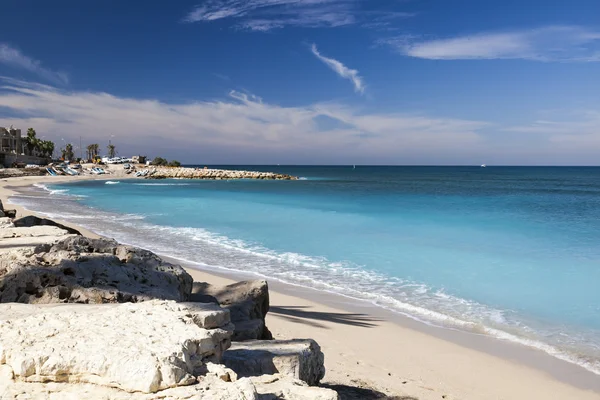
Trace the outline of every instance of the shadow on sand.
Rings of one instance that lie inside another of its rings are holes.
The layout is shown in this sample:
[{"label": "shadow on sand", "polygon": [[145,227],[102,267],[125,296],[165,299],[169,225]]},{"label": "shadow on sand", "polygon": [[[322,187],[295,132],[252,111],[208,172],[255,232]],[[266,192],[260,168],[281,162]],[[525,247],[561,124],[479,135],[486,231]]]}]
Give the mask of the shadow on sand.
[{"label": "shadow on sand", "polygon": [[323,321],[347,325],[369,328],[378,326],[375,322],[382,321],[366,314],[350,313],[333,313],[312,311],[308,311],[306,306],[271,306],[268,312],[284,318],[293,322],[302,323],[327,329],[326,325],[320,324],[315,321]]},{"label": "shadow on sand", "polygon": [[322,384],[321,387],[328,388],[334,390],[338,393],[340,400],[418,400],[417,398],[410,396],[389,396],[383,393],[373,389],[339,384]]}]

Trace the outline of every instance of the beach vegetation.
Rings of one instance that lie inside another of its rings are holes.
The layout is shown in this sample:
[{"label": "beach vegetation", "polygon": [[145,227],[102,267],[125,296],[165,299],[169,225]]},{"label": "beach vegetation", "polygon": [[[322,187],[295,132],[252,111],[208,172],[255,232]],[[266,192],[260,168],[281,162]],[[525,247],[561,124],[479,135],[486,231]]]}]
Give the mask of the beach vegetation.
[{"label": "beach vegetation", "polygon": [[97,144],[90,144],[86,147],[87,151],[87,159],[90,160],[95,160],[99,155],[99,144],[95,143]]},{"label": "beach vegetation", "polygon": [[34,128],[29,128],[27,132],[27,136],[23,139],[24,143],[24,149],[26,154],[34,156],[45,157],[52,157],[55,147],[54,142],[48,140],[44,140],[37,138],[37,134]]},{"label": "beach vegetation", "polygon": [[164,158],[160,157],[155,157],[151,163],[152,165],[157,166],[167,166],[168,164],[168,160]]},{"label": "beach vegetation", "polygon": [[65,160],[72,160],[75,158],[73,150],[73,145],[69,143],[69,144],[66,145],[65,148],[61,149],[61,158]]},{"label": "beach vegetation", "polygon": [[107,154],[108,158],[114,158],[116,154],[116,146],[113,144],[109,144],[107,147],[108,152]]},{"label": "beach vegetation", "polygon": [[155,157],[153,161],[152,160],[151,165],[158,166],[181,167],[181,164],[179,161],[175,160],[170,161],[170,163],[167,159],[160,157]]}]

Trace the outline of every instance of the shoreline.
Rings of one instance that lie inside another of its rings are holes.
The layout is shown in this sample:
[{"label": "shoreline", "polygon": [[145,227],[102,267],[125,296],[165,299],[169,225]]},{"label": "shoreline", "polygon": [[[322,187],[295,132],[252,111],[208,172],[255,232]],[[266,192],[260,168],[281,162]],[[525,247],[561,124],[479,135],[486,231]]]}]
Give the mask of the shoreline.
[{"label": "shoreline", "polygon": [[[598,376],[576,365],[560,360],[541,351],[488,336],[432,326],[368,303],[321,291],[270,281],[272,310],[267,316],[267,324],[276,337],[312,337],[320,343],[325,353],[328,371],[325,382],[362,384],[395,393],[413,396],[418,399],[441,398],[512,398],[561,398],[600,399],[600,380]],[[92,179],[104,180],[130,178],[113,176],[98,177],[28,177],[13,181],[4,178],[0,183],[0,198],[8,205],[7,198],[16,193],[13,189],[38,183],[61,183],[70,181]],[[233,278],[246,279],[257,276],[202,267],[177,260],[198,280],[214,283],[229,281]],[[68,221],[58,221],[79,230],[85,235],[99,236]],[[12,204],[20,216],[36,213]],[[361,376],[363,382],[352,380]],[[394,354],[394,359],[390,360],[389,354]]]}]

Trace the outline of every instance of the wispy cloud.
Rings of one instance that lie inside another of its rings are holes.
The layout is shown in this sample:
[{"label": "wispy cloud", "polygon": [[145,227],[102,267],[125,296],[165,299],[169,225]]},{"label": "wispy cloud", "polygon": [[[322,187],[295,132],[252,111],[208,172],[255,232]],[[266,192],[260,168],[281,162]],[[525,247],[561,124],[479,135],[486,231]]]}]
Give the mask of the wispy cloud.
[{"label": "wispy cloud", "polygon": [[50,82],[57,84],[68,84],[68,77],[65,73],[53,71],[49,69],[42,67],[41,62],[25,55],[19,50],[6,44],[0,43],[0,63],[13,67],[23,69],[33,73]]},{"label": "wispy cloud", "polygon": [[265,31],[286,26],[319,27],[324,26],[333,27],[351,24],[355,22],[354,11],[357,0],[211,0],[195,8],[184,18],[184,22],[206,22],[229,18],[241,19],[236,24],[239,28],[260,31]]},{"label": "wispy cloud", "polygon": [[208,22],[227,19],[232,19],[236,28],[256,31],[267,31],[288,26],[313,28],[320,27],[338,27],[361,23],[363,27],[378,29],[390,28],[394,20],[411,17],[416,14],[388,9],[384,11],[380,10],[364,10],[367,0],[210,0],[196,7],[184,17],[183,21],[188,23],[199,22]]},{"label": "wispy cloud", "polygon": [[418,58],[441,60],[481,59],[519,59],[548,62],[556,61],[571,62],[585,62],[600,61],[600,32],[576,26],[550,26],[528,30],[497,32],[486,32],[470,35],[439,39],[430,39],[414,36],[405,36],[383,39],[379,42],[390,45],[405,55]]},{"label": "wispy cloud", "polygon": [[466,149],[480,153],[478,149],[482,141],[478,131],[486,126],[484,122],[393,113],[370,113],[343,105],[332,103],[285,107],[269,103],[253,95],[234,91],[224,99],[186,103],[167,103],[155,100],[124,98],[105,93],[66,91],[46,86],[10,80],[0,85],[0,125],[32,126],[49,137],[55,136],[77,141],[81,134],[85,142],[103,143],[108,141],[107,131],[113,134],[120,153],[159,155],[179,158],[183,161],[251,163],[287,162],[292,163],[411,163],[416,153],[422,158],[452,162],[448,158],[464,156]]},{"label": "wispy cloud", "polygon": [[324,63],[341,77],[350,80],[352,83],[356,92],[363,94],[365,90],[365,85],[357,70],[351,69],[345,66],[344,64],[337,60],[323,56],[318,50],[316,44],[312,44],[311,49],[312,53],[320,60]]}]

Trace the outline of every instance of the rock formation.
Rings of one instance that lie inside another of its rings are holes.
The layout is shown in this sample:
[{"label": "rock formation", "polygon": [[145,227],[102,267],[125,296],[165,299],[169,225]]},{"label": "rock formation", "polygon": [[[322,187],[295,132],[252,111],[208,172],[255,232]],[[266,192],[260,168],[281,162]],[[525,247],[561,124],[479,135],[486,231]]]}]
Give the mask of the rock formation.
[{"label": "rock formation", "polygon": [[324,356],[318,344],[313,339],[294,339],[292,340],[279,340],[261,341],[257,340],[235,343],[224,353],[223,363],[240,377],[244,377],[279,374],[291,377],[305,382],[309,385],[317,385],[325,375],[324,362]]},{"label": "rock formation", "polygon": [[194,282],[190,301],[215,301],[223,307],[230,310],[231,314],[231,318],[236,327],[232,341],[241,341],[255,339],[267,340],[272,338],[271,333],[266,326],[265,321],[265,317],[269,309],[269,301],[268,286],[266,281],[244,281],[221,287],[199,282]]},{"label": "rock formation", "polygon": [[150,393],[173,387],[193,384],[206,362],[219,362],[223,353],[230,346],[230,338],[233,328],[229,320],[229,312],[215,305],[192,303],[187,304],[156,300],[143,303],[89,305],[67,304],[46,305],[0,304],[0,363],[11,367],[15,379],[27,382],[55,382],[90,383],[117,388],[125,391]]},{"label": "rock formation", "polygon": [[218,363],[229,344],[233,326],[229,321],[229,312],[214,304],[189,303],[156,300],[140,303],[84,305],[78,304],[0,304],[0,397],[4,398],[119,399],[211,399],[215,400],[238,399],[336,400],[338,396],[333,390],[311,387],[304,382],[282,374],[267,375],[239,379],[235,372]]},{"label": "rock formation", "polygon": [[81,236],[52,221],[35,217],[16,221],[0,216],[0,304],[0,325],[0,399],[26,398],[45,399],[137,400],[164,399],[247,400],[334,400],[339,397],[333,390],[307,386],[317,384],[324,374],[323,353],[313,340],[271,341],[250,341],[239,343],[230,350],[232,336],[241,339],[272,338],[263,321],[269,309],[268,285],[265,281],[241,282],[221,288],[204,283],[192,284],[192,277],[180,266],[171,264],[149,251],[119,244],[110,239],[92,239]]},{"label": "rock formation", "polygon": [[[142,249],[120,245],[116,241],[105,239],[91,239],[80,236],[71,236],[54,244],[42,244],[33,249],[0,253],[0,302],[41,303],[114,303],[146,301],[153,299],[161,299],[185,301],[189,298],[193,279],[182,267],[166,262],[151,252]],[[13,229],[59,229],[55,227],[4,228],[0,232],[9,231]]]}]

